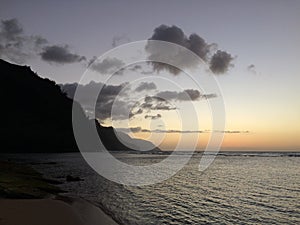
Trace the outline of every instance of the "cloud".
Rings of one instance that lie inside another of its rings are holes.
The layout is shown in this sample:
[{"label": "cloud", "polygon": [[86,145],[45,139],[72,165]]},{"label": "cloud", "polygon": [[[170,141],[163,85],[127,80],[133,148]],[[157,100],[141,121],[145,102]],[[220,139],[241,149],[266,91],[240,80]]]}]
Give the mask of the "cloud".
[{"label": "cloud", "polygon": [[133,118],[135,116],[143,113],[143,109],[139,108],[133,107],[130,112],[129,117],[129,118]]},{"label": "cloud", "polygon": [[221,131],[217,130],[213,132],[219,133],[234,134],[247,134],[251,132],[247,130],[248,131],[242,131],[236,130],[230,131],[232,130],[227,130]]},{"label": "cloud", "polygon": [[137,71],[142,70],[142,66],[140,65],[133,65],[135,66],[128,68],[132,71]]},{"label": "cloud", "polygon": [[201,98],[208,99],[214,98],[218,97],[217,94],[213,93],[209,94],[205,94],[201,95]]},{"label": "cloud", "polygon": [[163,91],[156,94],[156,96],[169,101],[171,100],[180,101],[196,101],[196,100],[212,98],[217,97],[217,95],[215,94],[202,94],[197,90],[191,89],[187,89],[181,92],[171,91]]},{"label": "cloud", "polygon": [[218,50],[212,57],[210,61],[210,68],[213,73],[218,74],[222,74],[227,72],[229,68],[235,66],[232,64],[232,60],[235,59],[228,53],[224,51]]},{"label": "cloud", "polygon": [[187,48],[193,52],[205,61],[206,61],[210,52],[211,48],[214,44],[213,45],[207,44],[203,38],[196,34],[192,34],[188,37],[185,35],[183,31],[179,27],[175,26],[160,25],[160,26],[154,29],[154,33],[150,39],[151,40],[158,40],[165,41],[177,44]]},{"label": "cloud", "polygon": [[156,97],[157,96],[164,99],[169,100],[187,101],[192,100],[190,101],[198,100],[200,97],[200,93],[198,90],[188,89],[182,92],[170,91],[164,91],[157,93]]},{"label": "cloud", "polygon": [[154,84],[156,83],[150,82],[141,82],[137,88],[134,90],[137,92],[147,91],[152,90],[154,90],[158,87]]},{"label": "cloud", "polygon": [[171,110],[175,110],[176,108],[176,107],[171,105],[169,102],[162,98],[155,96],[147,96],[144,98],[144,102],[140,105],[140,108],[147,110],[147,112],[150,112],[152,110],[167,110],[165,111]]},{"label": "cloud", "polygon": [[16,63],[25,63],[27,59],[33,57],[39,51],[40,51],[43,46],[48,43],[47,39],[40,36],[33,35],[29,36],[24,34],[24,30],[22,26],[17,19],[13,19],[5,20],[1,20],[0,29],[0,57],[7,59]]},{"label": "cloud", "polygon": [[136,133],[141,131],[141,127],[131,127],[129,128],[115,128],[118,132],[131,133]]},{"label": "cloud", "polygon": [[[95,112],[95,114],[88,115],[93,118],[97,118],[103,121],[111,118],[117,120],[128,119],[132,105],[132,103],[124,100],[123,97],[126,97],[130,89],[127,88],[127,83],[123,83],[119,85],[107,85],[100,82],[98,83],[92,81],[88,84],[84,85],[78,85],[77,83],[60,85],[62,91],[66,93],[68,97],[73,98],[76,90],[76,88],[80,88],[81,95],[76,99],[82,106],[85,110]],[[96,101],[95,111],[92,107],[94,101]],[[101,89],[100,95],[98,94]],[[114,111],[113,110],[114,106]]]},{"label": "cloud", "polygon": [[39,35],[26,35],[22,26],[16,18],[12,19],[6,20],[1,20],[0,41],[0,56],[16,63],[25,63],[28,59],[36,56],[40,56],[42,60],[52,63],[62,64],[69,63],[79,62],[86,59],[84,58],[86,57],[70,52],[68,45],[49,45],[49,41],[45,38]]},{"label": "cloud", "polygon": [[[132,118],[140,114],[145,113],[151,113],[152,110],[160,110],[165,111],[174,110],[177,108],[176,107],[172,105],[167,101],[163,99],[156,96],[146,96],[142,101],[138,101],[131,105],[130,106],[131,109],[130,110],[129,118]],[[144,118],[146,119],[150,118],[151,119],[156,119],[161,118],[161,114],[157,114],[155,115],[145,115]]]},{"label": "cloud", "polygon": [[[84,85],[78,85],[77,83],[60,85],[63,92],[67,93],[68,97],[73,98],[76,90],[76,88],[80,88],[82,94],[77,100],[87,112],[95,112],[94,114],[90,113],[90,117],[99,119],[99,120],[103,121],[107,119],[120,120],[125,120],[144,113],[149,113],[143,117],[149,119],[157,119],[161,117],[161,114],[157,114],[153,115],[149,114],[154,110],[168,111],[177,109],[174,105],[169,102],[169,100],[173,100],[173,98],[164,99],[159,96],[146,96],[140,101],[128,101],[128,96],[134,91],[127,87],[128,83],[123,83],[119,85],[106,85],[102,83],[97,83],[92,81],[88,84]],[[179,96],[181,96],[181,94],[176,93],[176,97],[182,100],[189,100]],[[95,111],[92,107],[93,101],[96,101],[96,108]],[[192,92],[190,92],[192,99],[196,98]],[[99,96],[97,95],[100,89],[101,89]]]},{"label": "cloud", "polygon": [[117,36],[114,36],[112,40],[112,47],[115,47],[121,44],[127,43],[131,41],[130,40],[126,35],[121,35]]},{"label": "cloud", "polygon": [[43,50],[40,54],[42,60],[52,63],[64,64],[69,63],[81,62],[82,61],[87,59],[83,56],[73,53],[70,52],[69,47],[68,45],[61,46],[59,45],[50,45],[52,46],[47,46],[43,48]]},{"label": "cloud", "polygon": [[146,119],[148,119],[148,118],[153,120],[158,119],[162,117],[161,114],[157,114],[155,115],[145,115],[144,119],[145,118]]},{"label": "cloud", "polygon": [[[202,95],[197,91],[192,89],[188,89],[183,92],[174,92],[168,91],[158,92],[157,95],[151,96],[146,96],[140,100],[135,99],[128,100],[129,96],[132,96],[132,93],[136,92],[136,89],[131,89],[128,83],[122,83],[118,85],[107,85],[100,82],[98,83],[93,81],[85,85],[78,85],[77,83],[60,85],[63,92],[67,93],[67,97],[73,98],[77,88],[79,88],[81,95],[76,99],[82,106],[90,117],[99,119],[100,121],[104,121],[108,119],[117,120],[125,120],[134,118],[135,116],[142,115],[146,119],[156,119],[161,118],[162,115],[158,113],[154,114],[150,113],[154,110],[169,111],[177,109],[175,105],[169,101],[191,101],[200,99],[205,97],[206,98],[215,97],[214,93],[208,97],[206,95]],[[149,83],[144,82],[142,82],[142,88],[148,88]],[[95,110],[92,106],[96,100],[96,105]],[[147,87],[144,86],[144,83],[148,84]]]},{"label": "cloud", "polygon": [[[112,73],[117,69],[121,67],[125,66],[125,63],[120,60],[116,58],[106,58],[100,62],[99,63],[96,57],[93,57],[93,59],[91,59],[89,63],[89,67],[93,70],[100,73],[101,74],[107,74]],[[115,74],[122,74],[122,70],[119,70],[119,72]]]},{"label": "cloud", "polygon": [[249,70],[255,69],[255,65],[254,64],[250,64],[247,68]]},{"label": "cloud", "polygon": [[156,129],[152,130],[146,129],[141,129],[141,132],[150,133],[207,133],[207,131],[193,130],[171,130],[173,129],[169,130]]},{"label": "cloud", "polygon": [[[190,134],[188,133],[211,133],[211,131],[207,130],[202,131],[202,130],[169,130],[156,129],[152,130],[146,129],[142,129],[139,131],[147,133],[184,133]],[[226,130],[222,131],[212,131],[218,133],[235,134],[247,134],[251,132],[249,131],[239,131],[237,130],[233,131]]]},{"label": "cloud", "polygon": [[23,29],[22,27],[16,18],[12,18],[14,19],[4,20],[2,20],[1,23],[2,32],[1,33],[5,39],[14,40],[16,40],[20,38],[20,37],[23,33]]},{"label": "cloud", "polygon": [[[197,34],[186,35],[180,27],[174,26],[161,25],[154,29],[154,33],[148,40],[157,40],[169,42],[177,44],[184,47],[188,49],[194,53],[198,56],[205,62],[210,63],[213,73],[219,74],[227,72],[231,64],[232,59],[233,59],[229,53],[219,50],[214,54],[217,48],[217,44],[213,43],[209,44],[201,37]],[[172,65],[179,65],[183,68],[188,68],[196,66],[198,62],[196,62],[191,59],[186,59],[186,53],[178,51],[169,50],[167,49],[168,52],[161,54],[161,50],[156,46],[149,41],[146,48],[149,54],[149,60],[163,59],[166,57],[173,60]],[[162,70],[166,70],[174,75],[178,75],[181,71],[174,66],[159,62],[151,62],[154,71],[159,72]]]},{"label": "cloud", "polygon": [[146,75],[153,74],[153,71],[151,70],[144,70],[144,68],[140,65],[136,65],[129,67],[129,70],[136,72],[140,72],[138,73]]},{"label": "cloud", "polygon": [[254,74],[257,74],[256,70],[256,66],[254,64],[250,64],[247,68],[248,71]]},{"label": "cloud", "polygon": [[[173,133],[190,134],[209,133],[213,132],[208,130],[175,130],[171,129],[167,130],[163,129],[155,129],[149,130],[151,129],[143,129],[140,127],[132,127],[130,128],[117,128],[118,131],[122,131],[127,133],[131,132],[135,133],[139,132],[148,133]],[[224,131],[212,131],[214,132],[220,133],[235,134],[247,134],[251,132],[249,131],[230,131],[226,130]]]}]

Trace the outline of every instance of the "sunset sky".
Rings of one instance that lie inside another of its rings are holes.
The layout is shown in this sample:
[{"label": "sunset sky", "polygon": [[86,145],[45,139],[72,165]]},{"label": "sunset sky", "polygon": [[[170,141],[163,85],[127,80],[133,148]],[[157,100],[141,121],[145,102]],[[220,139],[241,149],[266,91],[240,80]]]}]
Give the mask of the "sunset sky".
[{"label": "sunset sky", "polygon": [[[114,47],[130,42],[165,37],[182,31],[190,47],[194,42],[189,36],[194,33],[213,49],[207,55],[206,65],[213,71],[206,76],[214,76],[220,87],[226,111],[226,127],[221,132],[225,134],[222,150],[300,150],[300,65],[299,61],[300,43],[300,1],[295,0],[281,1],[236,1],[232,0],[224,1],[95,1],[88,2],[82,1],[29,1],[2,0],[0,8],[1,29],[0,34],[0,57],[11,62],[28,65],[41,76],[49,78],[61,84],[78,82],[94,56],[98,57]],[[180,137],[184,140],[182,149],[191,149],[190,143],[199,137],[196,148],[203,150],[212,131],[209,101],[216,101],[220,96],[203,97],[197,96],[189,101],[180,95],[181,91],[161,80],[146,77],[154,75],[177,83],[185,90],[196,90],[185,74],[173,74],[165,68],[155,72],[150,64],[142,63],[135,69],[128,68],[122,75],[117,75],[106,84],[113,88],[131,81],[129,99],[142,99],[146,96],[162,96],[166,90],[178,94],[174,97],[167,96],[187,123],[185,129],[180,126],[176,112],[172,110],[154,110],[141,113],[134,118],[126,121],[118,118],[112,122],[103,117],[103,123],[124,129],[130,122],[129,127],[141,127],[139,131],[129,134],[135,137],[148,139],[149,134],[148,130],[163,130],[167,132],[154,132],[149,140],[158,143],[162,141],[160,148],[165,149],[173,149]],[[225,63],[222,68],[212,62],[218,49],[226,55],[221,59]],[[188,104],[194,104],[200,123],[195,125],[195,120],[188,121],[192,112],[188,110]],[[143,83],[148,86],[141,92],[137,88]],[[103,77],[98,73],[96,82],[104,82]],[[14,46],[8,45],[12,40],[19,44]],[[215,94],[200,91],[202,95]],[[189,49],[196,52],[197,46]],[[99,72],[95,66],[94,73]],[[138,82],[134,82],[140,78],[144,78]],[[155,31],[161,25],[165,26]]]}]

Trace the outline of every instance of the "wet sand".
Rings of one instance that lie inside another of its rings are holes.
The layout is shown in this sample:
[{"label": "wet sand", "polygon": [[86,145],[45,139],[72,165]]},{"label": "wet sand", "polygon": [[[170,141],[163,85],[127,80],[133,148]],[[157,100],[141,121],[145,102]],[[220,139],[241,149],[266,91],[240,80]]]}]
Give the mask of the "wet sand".
[{"label": "wet sand", "polygon": [[67,198],[63,197],[62,199],[57,198],[55,199],[0,199],[0,225],[61,225],[59,224],[70,225],[117,225],[117,223],[100,209],[84,200]]}]

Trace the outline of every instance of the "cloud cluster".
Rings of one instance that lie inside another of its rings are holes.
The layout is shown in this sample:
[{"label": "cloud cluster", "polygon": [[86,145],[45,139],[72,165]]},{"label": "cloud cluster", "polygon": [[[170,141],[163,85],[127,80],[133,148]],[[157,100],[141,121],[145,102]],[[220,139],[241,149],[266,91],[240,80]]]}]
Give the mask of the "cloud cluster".
[{"label": "cloud cluster", "polygon": [[147,91],[154,90],[157,88],[156,84],[153,82],[141,82],[135,90],[137,92]]},{"label": "cloud cluster", "polygon": [[71,52],[68,45],[50,45],[48,40],[42,36],[34,35],[26,35],[23,28],[17,19],[13,19],[5,20],[1,20],[0,28],[0,56],[16,63],[25,63],[27,59],[36,56],[40,56],[42,60],[51,63],[61,64],[70,63],[80,62],[86,59],[85,57]]},{"label": "cloud cluster", "polygon": [[[98,83],[93,81],[88,84],[84,85],[78,85],[77,83],[60,85],[62,91],[66,93],[70,98],[74,98],[76,88],[80,88],[81,95],[76,99],[82,106],[85,110],[90,111],[97,113],[88,115],[93,118],[97,118],[103,121],[112,117],[116,120],[127,119],[130,113],[130,107],[131,103],[124,100],[122,97],[126,97],[128,89],[126,89],[127,83],[123,83],[119,85],[107,85],[100,82]],[[94,99],[96,102],[95,111],[92,107]],[[114,107],[113,116],[112,114],[113,106]],[[100,89],[102,91],[99,93]]]},{"label": "cloud cluster", "polygon": [[[215,94],[202,94],[197,90],[191,89],[187,89],[181,92],[171,91],[161,91],[152,96],[145,96],[142,102],[138,102],[133,106],[130,114],[130,118],[131,118],[135,116],[144,112],[148,113],[154,110],[161,110],[166,111],[175,110],[177,109],[175,105],[171,102],[178,101],[195,101],[203,99],[213,98],[218,96]],[[161,118],[161,114],[158,114],[154,116],[150,115],[147,115],[143,118],[147,119],[150,118],[152,119],[156,119]],[[151,83],[147,83],[147,85],[143,82],[137,87],[143,86],[144,88],[147,87]]]},{"label": "cloud cluster", "polygon": [[[101,74],[109,74],[113,72],[115,72],[115,70],[121,67],[125,66],[125,63],[120,60],[116,58],[106,58],[100,62],[98,61],[96,57],[93,57],[89,62],[89,67],[93,70],[100,73]],[[116,72],[119,72],[115,74],[122,74],[122,70]]]},{"label": "cloud cluster", "polygon": [[[78,85],[77,83],[60,85],[62,91],[66,93],[69,98],[74,98],[75,92],[77,88],[80,89],[80,96],[77,96],[76,100],[81,104],[91,118],[96,118],[102,121],[109,119],[116,120],[123,120],[130,119],[141,114],[146,119],[150,119],[154,120],[162,117],[161,113],[153,113],[153,111],[169,111],[177,109],[175,102],[190,101],[197,101],[203,99],[216,97],[216,94],[202,94],[197,90],[191,89],[187,89],[181,92],[171,91],[167,91],[153,92],[157,94],[149,96],[150,95],[145,96],[140,100],[132,98],[129,101],[129,96],[131,96],[135,93],[144,90],[150,91],[156,89],[155,83],[151,82],[142,82],[134,89],[127,83],[122,83],[118,85],[107,85],[100,82],[99,83],[92,81],[85,85]],[[92,106],[94,101],[96,103],[95,110]]]},{"label": "cloud cluster", "polygon": [[40,36],[33,36],[35,35],[28,36],[24,34],[23,28],[17,19],[10,19],[8,20],[1,20],[0,29],[0,57],[2,57],[17,63],[24,63],[27,59],[31,57],[45,45],[49,42],[44,38]]},{"label": "cloud cluster", "polygon": [[198,90],[188,89],[181,92],[171,91],[164,91],[160,92],[155,96],[157,96],[164,99],[169,100],[187,101],[192,100],[190,101],[198,100],[200,97],[200,93]]},{"label": "cloud cluster", "polygon": [[175,106],[170,103],[170,102],[162,98],[155,96],[146,96],[143,102],[139,107],[146,110],[147,112],[151,112],[151,110],[175,110],[176,108]]},{"label": "cloud cluster", "polygon": [[[208,63],[213,73],[218,74],[226,73],[231,66],[233,66],[232,61],[234,58],[228,53],[224,51],[219,50],[215,52],[217,48],[217,44],[213,43],[209,44],[201,37],[197,34],[192,34],[188,36],[179,27],[175,26],[160,25],[160,26],[154,29],[154,33],[148,40],[157,40],[169,42],[177,44],[186,48],[190,50],[198,56],[204,61]],[[171,52],[168,57],[174,59],[174,65],[180,65],[186,68],[193,66],[192,63],[185,59],[185,55],[177,52],[173,53]],[[153,67],[154,71],[166,70],[175,75],[179,74],[181,72],[173,66],[164,63],[156,62],[151,62]],[[146,46],[146,50],[150,53],[149,60],[155,59],[158,57],[157,53],[157,49],[150,43]]]}]

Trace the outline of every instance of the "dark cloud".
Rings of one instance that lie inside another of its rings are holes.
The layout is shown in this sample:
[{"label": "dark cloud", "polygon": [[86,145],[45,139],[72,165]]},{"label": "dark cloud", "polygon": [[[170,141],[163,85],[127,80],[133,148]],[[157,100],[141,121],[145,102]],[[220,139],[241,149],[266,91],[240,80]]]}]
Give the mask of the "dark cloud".
[{"label": "dark cloud", "polygon": [[[128,83],[123,83],[119,85],[106,85],[102,83],[90,82],[89,84],[83,85],[78,85],[77,83],[60,85],[62,91],[66,93],[70,98],[74,98],[76,88],[80,88],[81,96],[77,97],[76,101],[77,100],[87,112],[91,112],[93,113],[88,113],[90,117],[99,119],[99,120],[103,121],[107,119],[120,120],[129,119],[135,116],[140,115],[144,113],[149,113],[153,110],[163,110],[167,111],[176,109],[176,107],[171,104],[166,100],[160,97],[156,96],[148,96],[144,97],[142,101],[128,101],[128,96],[134,91],[127,87]],[[96,106],[95,111],[92,107],[93,101],[96,101]],[[153,119],[158,118],[162,115],[157,114],[153,116]],[[98,93],[101,88],[101,92],[98,96]],[[150,118],[148,114],[147,118]]]},{"label": "dark cloud", "polygon": [[162,91],[158,93],[157,92],[156,96],[166,100],[178,100],[178,92],[174,91]]},{"label": "dark cloud", "polygon": [[23,28],[17,19],[13,18],[15,19],[2,20],[0,26],[1,26],[0,35],[0,56],[16,63],[25,63],[27,59],[32,58],[30,57],[40,56],[42,60],[55,63],[61,64],[79,62],[86,59],[84,58],[86,57],[70,52],[68,45],[60,46],[62,45],[50,45],[47,39],[41,36],[37,35],[26,35]]},{"label": "dark cloud", "polygon": [[148,119],[152,119],[153,120],[158,119],[162,117],[161,114],[158,114],[154,115],[145,115],[145,117],[143,118]]},{"label": "dark cloud", "polygon": [[41,46],[40,47],[45,45],[48,44],[48,40],[41,36],[35,36],[34,41],[35,41],[35,45],[37,46]]},{"label": "dark cloud", "polygon": [[[127,96],[127,91],[130,91],[126,87],[127,83],[123,83],[119,85],[106,85],[102,83],[97,83],[92,81],[88,84],[84,85],[78,85],[77,83],[60,85],[62,91],[66,93],[70,98],[74,98],[76,88],[80,88],[81,95],[76,99],[82,106],[86,111],[95,111],[95,114],[88,115],[93,118],[97,118],[103,121],[111,118],[117,120],[128,119],[132,105],[130,102],[126,101],[122,98]],[[91,107],[94,100],[96,100],[96,105],[95,110]],[[100,89],[102,91],[99,93]],[[111,114],[113,110],[113,115]]]},{"label": "dark cloud", "polygon": [[147,91],[152,90],[154,90],[158,87],[154,84],[156,83],[150,82],[141,82],[137,88],[134,90],[137,92]]},{"label": "dark cloud", "polygon": [[[213,72],[219,74],[226,72],[231,64],[232,58],[230,54],[219,50],[214,54],[213,53],[217,48],[217,44],[213,43],[209,44],[201,37],[197,34],[192,34],[188,36],[184,33],[182,29],[176,26],[161,25],[154,29],[154,33],[148,40],[157,40],[169,42],[177,44],[186,48],[190,50],[198,56],[204,61],[210,64]],[[197,62],[192,62],[193,60],[186,59],[186,54],[179,52],[176,51],[167,53],[161,58],[168,57],[173,60],[174,60],[173,65],[179,65],[183,68],[187,68],[195,66]],[[171,65],[159,62],[151,62],[154,71],[158,72],[162,70],[166,70],[175,75],[179,74],[181,71],[177,68]],[[158,50],[155,45],[152,45],[150,41],[145,49],[149,52],[149,60],[154,60],[158,58]]]},{"label": "dark cloud", "polygon": [[49,42],[46,39],[40,36],[30,35],[32,36],[25,35],[23,28],[16,18],[12,19],[6,20],[1,20],[0,29],[0,57],[10,60],[16,63],[24,63],[27,59],[32,57],[39,51],[40,51],[43,46]]},{"label": "dark cloud", "polygon": [[21,34],[23,34],[23,29],[22,27],[16,18],[13,19],[5,20],[0,21],[2,22],[1,27],[2,32],[1,33],[5,39],[12,40],[14,41],[20,38]]},{"label": "dark cloud", "polygon": [[200,92],[197,90],[189,89],[187,89],[182,92],[178,93],[178,99],[181,101],[186,101],[193,100],[191,101],[199,100],[201,96]]},{"label": "dark cloud", "polygon": [[248,70],[255,69],[255,65],[253,64],[249,65],[247,68]]},{"label": "dark cloud", "polygon": [[[101,83],[92,82],[85,85],[78,85],[77,83],[60,85],[63,92],[67,93],[68,97],[73,98],[76,90],[78,87],[80,90],[81,96],[77,96],[77,100],[82,106],[90,117],[99,119],[100,121],[104,121],[108,119],[117,120],[126,120],[142,114],[145,119],[157,119],[161,117],[161,114],[153,114],[150,112],[158,110],[168,111],[178,109],[170,101],[186,101],[197,100],[203,98],[216,97],[214,96],[202,95],[198,92],[192,89],[188,89],[183,92],[159,92],[158,95],[150,96],[146,96],[141,100],[137,101],[133,100],[132,101],[128,100],[129,96],[134,92],[126,82],[119,85],[108,85]],[[91,107],[96,100],[95,110]]]},{"label": "dark cloud", "polygon": [[[89,86],[88,84],[85,88],[90,92],[93,90],[94,93],[93,96],[97,96],[97,94],[99,91],[99,87],[102,88],[102,89],[97,99],[96,108],[96,118],[103,120],[109,119],[111,118],[115,120],[120,119],[128,119],[130,112],[130,103],[125,101],[120,98],[116,98],[119,97],[126,96],[126,89],[125,87],[128,83],[124,83],[119,85],[104,85],[100,83],[91,82]],[[125,92],[122,93],[122,91],[125,91]]]},{"label": "dark cloud", "polygon": [[[163,70],[165,70],[169,72],[174,75],[177,75],[182,71],[176,67],[173,66],[165,63],[157,62],[153,61],[149,63],[152,64],[153,68],[154,73],[155,72],[159,72]],[[149,59],[152,60],[152,59],[153,58]]]},{"label": "dark cloud", "polygon": [[[95,71],[100,73],[101,74],[107,74],[115,72],[115,70],[121,67],[125,66],[125,63],[120,60],[116,58],[106,58],[100,62],[99,63],[96,57],[94,57],[94,58],[90,60],[89,65],[90,68]],[[124,70],[119,70],[116,74],[122,74],[122,71]]]},{"label": "dark cloud", "polygon": [[144,102],[140,105],[140,108],[147,110],[147,112],[150,112],[152,110],[164,110],[168,111],[171,110],[175,110],[176,108],[176,107],[172,105],[166,100],[162,98],[155,96],[147,96],[144,98]]},{"label": "dark cloud", "polygon": [[234,67],[233,66],[232,62],[234,58],[228,53],[224,51],[218,50],[212,57],[210,61],[210,68],[213,73],[218,74],[222,74],[227,72],[230,67]]},{"label": "dark cloud", "polygon": [[205,94],[201,95],[201,98],[208,99],[214,98],[218,97],[217,94],[213,93],[211,94]]},{"label": "dark cloud", "polygon": [[45,61],[52,63],[64,64],[69,63],[81,62],[82,61],[87,59],[83,56],[73,53],[70,52],[68,45],[61,46],[59,45],[50,45],[52,46],[47,46],[43,48],[43,50],[40,54],[41,58]]},{"label": "dark cloud", "polygon": [[143,109],[139,108],[133,107],[130,112],[129,117],[129,118],[133,118],[135,116],[143,113]]},{"label": "dark cloud", "polygon": [[108,119],[115,120],[125,120],[129,118],[130,112],[130,106],[127,101],[117,99],[115,98],[114,100],[106,101],[105,102],[103,98],[102,100],[101,98],[97,101],[95,113],[97,114],[94,116],[102,121],[104,121]]},{"label": "dark cloud", "polygon": [[203,38],[196,34],[191,34],[188,38],[184,33],[179,27],[175,26],[172,26],[162,25],[156,28],[155,27],[154,33],[150,39],[151,40],[158,40],[165,41],[177,44],[187,48],[196,54],[202,59],[206,61],[210,52],[211,48],[214,44],[213,45],[207,44]]}]

